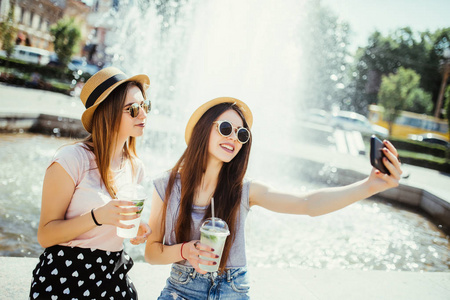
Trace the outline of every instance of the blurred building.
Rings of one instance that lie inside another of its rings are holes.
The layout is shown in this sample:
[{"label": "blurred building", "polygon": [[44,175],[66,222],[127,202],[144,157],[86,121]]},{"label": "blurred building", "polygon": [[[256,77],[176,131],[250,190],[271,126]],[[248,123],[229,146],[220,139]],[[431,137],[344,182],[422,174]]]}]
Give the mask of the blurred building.
[{"label": "blurred building", "polygon": [[116,25],[115,19],[113,16],[119,9],[119,0],[92,0],[91,11],[87,19],[88,26],[91,28],[91,32],[88,38],[85,48],[85,54],[88,60],[93,63],[98,65],[102,65],[109,60],[107,52],[107,49],[114,40],[112,36]]},{"label": "blurred building", "polygon": [[80,27],[82,44],[80,48],[80,55],[90,30],[85,20],[86,20],[91,8],[79,0],[17,0],[13,1],[7,0],[0,0],[0,23],[5,19],[12,4],[14,8],[15,23],[17,24],[17,34],[14,42],[17,44],[35,47],[53,51],[53,37],[50,33],[50,27],[64,17],[73,17]]}]

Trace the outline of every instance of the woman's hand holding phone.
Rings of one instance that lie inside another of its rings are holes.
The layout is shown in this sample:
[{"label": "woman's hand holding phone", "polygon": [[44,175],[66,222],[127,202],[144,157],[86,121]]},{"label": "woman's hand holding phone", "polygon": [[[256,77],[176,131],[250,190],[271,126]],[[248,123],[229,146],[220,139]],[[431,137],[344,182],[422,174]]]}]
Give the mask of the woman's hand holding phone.
[{"label": "woman's hand holding phone", "polygon": [[370,160],[371,164],[375,169],[372,170],[369,180],[374,184],[373,187],[376,192],[380,192],[389,188],[397,187],[402,173],[400,162],[396,148],[387,140],[382,141],[373,135],[371,138]]}]

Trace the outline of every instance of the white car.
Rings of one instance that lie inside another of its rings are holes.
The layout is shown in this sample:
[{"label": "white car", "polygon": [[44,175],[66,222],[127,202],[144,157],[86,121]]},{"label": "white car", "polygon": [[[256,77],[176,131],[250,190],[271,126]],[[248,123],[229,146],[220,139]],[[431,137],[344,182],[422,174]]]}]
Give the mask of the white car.
[{"label": "white car", "polygon": [[[16,45],[11,55],[11,59],[12,58],[20,60],[27,62],[43,65],[47,65],[49,63],[50,59],[50,52],[44,49],[19,45]],[[6,52],[1,52],[0,55],[2,56],[6,56]]]},{"label": "white car", "polygon": [[332,114],[331,124],[334,128],[339,129],[350,131],[359,131],[360,133],[369,135],[374,134],[382,138],[386,138],[388,135],[388,129],[377,125],[372,124],[366,117],[360,114],[354,112],[348,111],[339,111]]}]

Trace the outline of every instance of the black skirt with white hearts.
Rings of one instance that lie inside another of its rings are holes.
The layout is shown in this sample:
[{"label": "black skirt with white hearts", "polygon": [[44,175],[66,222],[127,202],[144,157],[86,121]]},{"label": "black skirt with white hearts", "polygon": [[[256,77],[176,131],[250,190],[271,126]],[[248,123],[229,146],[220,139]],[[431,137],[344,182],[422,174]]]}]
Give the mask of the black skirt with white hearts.
[{"label": "black skirt with white hearts", "polygon": [[47,248],[40,257],[38,263],[33,271],[33,278],[29,295],[29,299],[131,299],[138,299],[136,289],[127,274],[133,265],[133,261],[124,251],[112,252],[95,249],[91,249],[75,247],[67,247],[58,245]]}]

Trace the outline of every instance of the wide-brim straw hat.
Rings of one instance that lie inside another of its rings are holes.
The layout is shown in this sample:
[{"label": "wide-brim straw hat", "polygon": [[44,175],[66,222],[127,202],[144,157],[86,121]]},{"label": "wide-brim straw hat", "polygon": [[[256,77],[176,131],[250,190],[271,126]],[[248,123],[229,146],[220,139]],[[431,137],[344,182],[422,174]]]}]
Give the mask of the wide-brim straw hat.
[{"label": "wide-brim straw hat", "polygon": [[88,80],[83,87],[79,97],[86,109],[82,115],[81,120],[84,128],[90,133],[92,132],[92,118],[95,111],[99,104],[102,103],[113,90],[124,82],[129,82],[134,81],[138,82],[142,85],[144,92],[144,98],[146,97],[145,92],[148,88],[150,84],[150,81],[148,76],[144,74],[137,75],[130,77],[120,70],[114,67],[109,67],[101,70],[88,79]]},{"label": "wide-brim straw hat", "polygon": [[197,123],[199,119],[203,116],[203,114],[211,108],[219,104],[224,103],[231,103],[236,105],[240,110],[244,116],[247,125],[251,128],[253,121],[253,116],[251,111],[249,107],[242,101],[238,99],[230,97],[220,97],[209,101],[205,103],[195,110],[191,116],[187,124],[185,132],[185,138],[186,144],[189,144],[193,129]]}]

